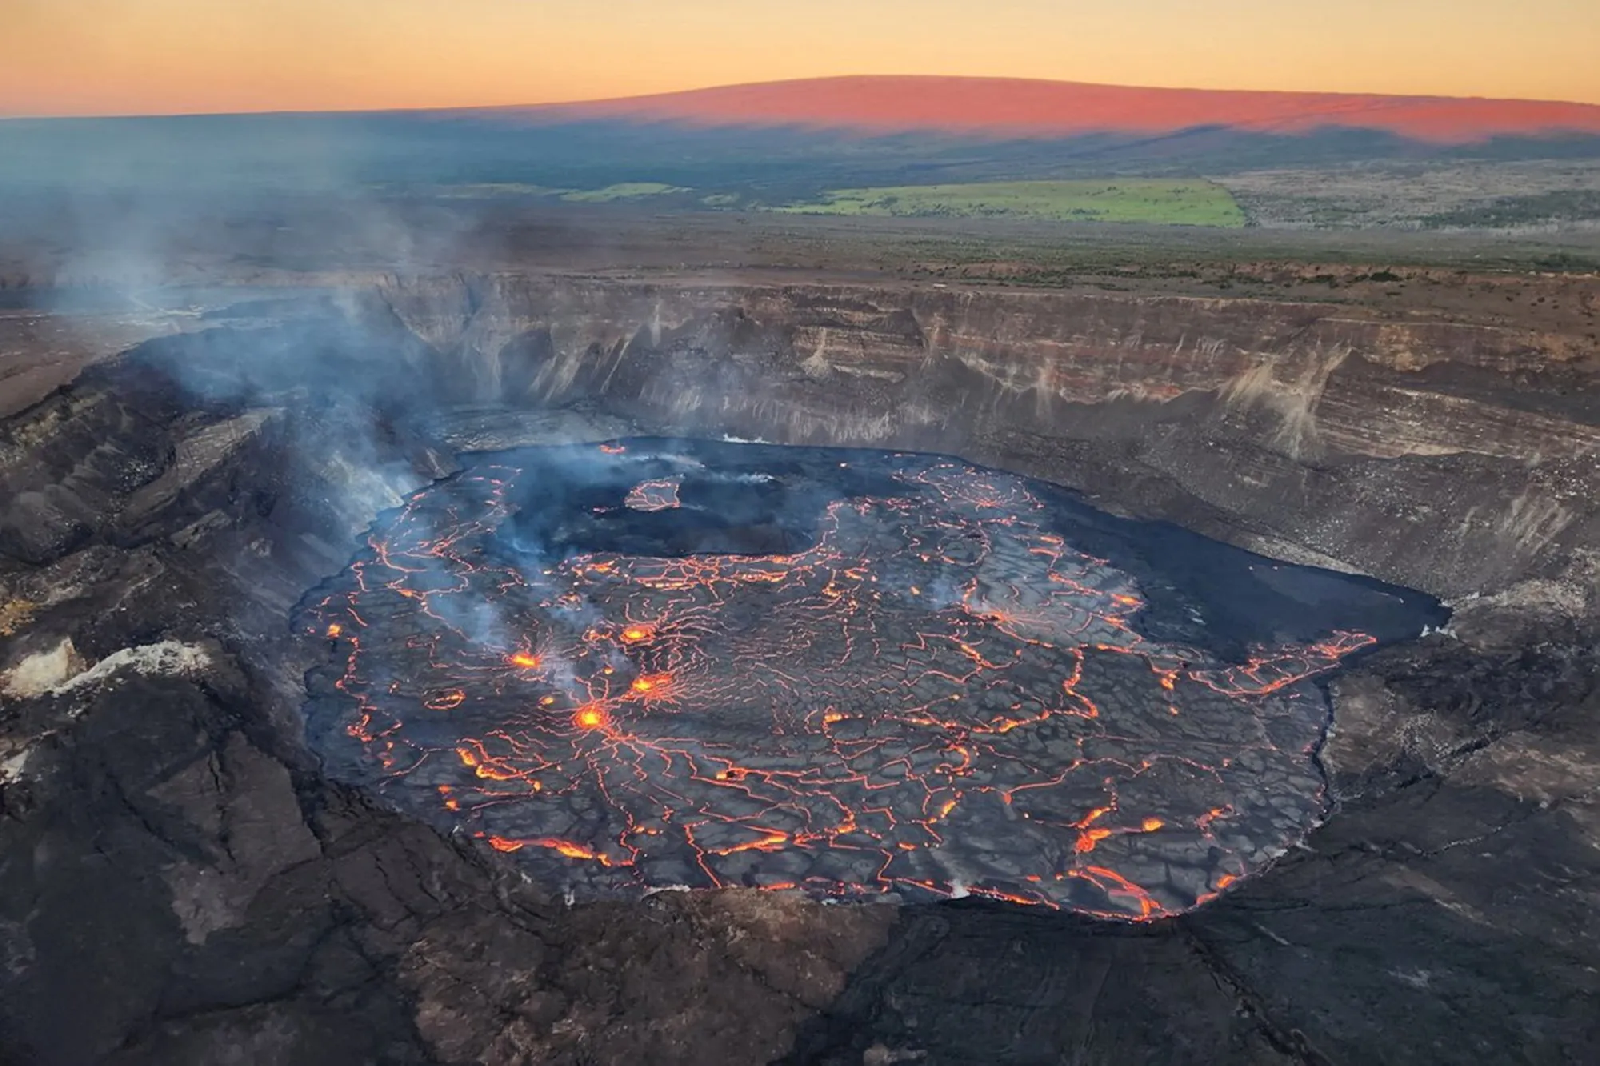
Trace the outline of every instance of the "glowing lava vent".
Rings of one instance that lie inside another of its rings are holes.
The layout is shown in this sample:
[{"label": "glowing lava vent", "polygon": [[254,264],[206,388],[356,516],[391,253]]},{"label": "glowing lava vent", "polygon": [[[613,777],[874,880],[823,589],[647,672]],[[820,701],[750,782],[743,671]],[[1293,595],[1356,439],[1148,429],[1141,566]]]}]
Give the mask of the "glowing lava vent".
[{"label": "glowing lava vent", "polygon": [[[705,444],[690,467],[634,441],[624,447],[530,450],[498,456],[411,498],[348,569],[308,599],[299,624],[335,648],[328,664],[311,675],[311,733],[334,774],[370,787],[395,806],[479,837],[553,886],[589,898],[673,885],[795,887],[826,897],[978,895],[1140,920],[1189,909],[1259,868],[1304,834],[1323,811],[1323,781],[1314,757],[1327,723],[1327,699],[1311,680],[1374,639],[1347,627],[1229,657],[1190,639],[1150,637],[1148,583],[1180,558],[1118,566],[1073,546],[1086,507],[1070,513],[1048,488],[944,458]],[[1296,572],[1217,545],[1235,559],[1238,595],[1296,580]],[[1318,572],[1317,580],[1354,604],[1389,594]],[[727,548],[790,539],[795,551]],[[550,501],[581,498],[570,514],[552,514]]]}]

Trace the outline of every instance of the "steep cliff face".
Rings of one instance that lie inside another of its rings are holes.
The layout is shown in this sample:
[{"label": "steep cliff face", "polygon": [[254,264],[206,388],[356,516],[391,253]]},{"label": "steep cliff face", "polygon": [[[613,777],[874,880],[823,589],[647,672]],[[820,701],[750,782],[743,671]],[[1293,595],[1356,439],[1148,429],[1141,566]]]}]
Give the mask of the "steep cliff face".
[{"label": "steep cliff face", "polygon": [[[326,296],[284,303],[242,292],[0,423],[0,1058],[25,1062],[808,1063],[1261,1062],[1595,1062],[1600,985],[1600,648],[1596,586],[1600,359],[1588,335],[1367,318],[1332,305],[872,286],[724,286],[486,276],[337,279]],[[1333,681],[1334,729],[1322,754],[1334,811],[1300,848],[1198,912],[1150,926],[1116,927],[968,902],[922,908],[835,908],[767,894],[664,895],[638,905],[565,908],[486,849],[409,822],[325,778],[301,738],[304,671],[328,650],[287,626],[296,599],[347,562],[376,513],[453,466],[452,449],[615,437],[633,431],[940,450],[1079,487],[1113,509],[1163,518],[1279,556],[1359,570],[1456,598],[1451,630],[1362,659]]]},{"label": "steep cliff face", "polygon": [[592,404],[652,432],[753,437],[780,443],[835,443],[943,451],[1079,487],[1109,506],[1169,519],[1271,554],[1358,570],[1450,596],[1497,590],[1534,577],[1566,582],[1581,596],[1600,534],[1595,457],[1600,456],[1600,346],[1588,336],[1442,322],[1375,321],[1330,305],[1095,294],[856,287],[717,287],[486,277],[386,280],[374,289],[378,306],[450,363],[463,398],[531,406]]}]

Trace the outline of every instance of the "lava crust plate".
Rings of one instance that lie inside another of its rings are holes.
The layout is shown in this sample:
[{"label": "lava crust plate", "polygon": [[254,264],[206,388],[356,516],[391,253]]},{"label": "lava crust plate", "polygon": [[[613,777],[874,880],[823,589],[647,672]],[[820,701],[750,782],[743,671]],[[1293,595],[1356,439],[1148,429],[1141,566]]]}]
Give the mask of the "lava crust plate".
[{"label": "lava crust plate", "polygon": [[330,641],[330,660],[309,675],[309,733],[332,775],[370,789],[398,808],[517,856],[538,880],[579,899],[679,886],[799,889],[827,898],[981,896],[1144,920],[1190,909],[1264,866],[1307,832],[1324,811],[1324,781],[1315,757],[1329,720],[1321,679],[1357,650],[1417,633],[1440,614],[1428,598],[1363,579],[1279,564],[1180,530],[1106,516],[1055,487],[936,456],[686,441],[636,440],[485,455],[383,518],[351,567],[309,596],[296,624]]}]

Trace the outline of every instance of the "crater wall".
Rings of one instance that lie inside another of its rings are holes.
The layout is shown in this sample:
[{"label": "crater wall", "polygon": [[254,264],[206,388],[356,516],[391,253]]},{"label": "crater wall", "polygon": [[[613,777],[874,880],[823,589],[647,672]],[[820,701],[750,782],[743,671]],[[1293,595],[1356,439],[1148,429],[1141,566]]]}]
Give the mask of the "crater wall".
[{"label": "crater wall", "polygon": [[[1600,857],[1600,641],[1596,641],[1596,353],[1592,336],[1376,317],[1332,304],[851,284],[710,284],[522,275],[342,276],[293,291],[215,290],[85,359],[128,350],[0,423],[0,1058],[32,1063],[319,1062],[1029,1062],[1053,1060],[1289,1063],[1595,1061]],[[1365,572],[1453,599],[1452,631],[1366,657],[1332,682],[1334,729],[1322,750],[1333,811],[1299,848],[1205,907],[1168,921],[1118,931],[971,902],[902,910],[825,907],[770,893],[665,894],[640,904],[567,907],[519,877],[499,853],[391,814],[327,776],[302,741],[305,670],[329,650],[287,626],[297,599],[346,564],[376,514],[456,467],[462,448],[602,439],[633,432],[938,450],[1080,488],[1102,507],[1164,519],[1271,555]]]},{"label": "crater wall", "polygon": [[648,432],[737,436],[778,442],[933,449],[1067,484],[1114,508],[1173,521],[1272,555],[1361,571],[1451,597],[1499,591],[1528,580],[1552,580],[1591,610],[1592,546],[1599,543],[1600,404],[1594,399],[1600,352],[1592,338],[1494,326],[1374,320],[1333,305],[1106,294],[856,286],[703,286],[492,276],[382,280],[366,292],[362,313],[402,328],[445,361],[458,399],[519,405],[590,405]]}]

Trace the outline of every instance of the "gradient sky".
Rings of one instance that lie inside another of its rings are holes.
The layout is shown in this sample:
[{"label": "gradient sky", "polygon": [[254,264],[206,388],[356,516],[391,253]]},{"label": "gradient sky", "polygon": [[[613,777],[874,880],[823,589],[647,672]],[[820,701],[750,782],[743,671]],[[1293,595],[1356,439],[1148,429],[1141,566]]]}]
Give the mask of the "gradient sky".
[{"label": "gradient sky", "polygon": [[1600,0],[1038,0],[255,0],[0,0],[0,115],[103,114],[464,106],[592,99],[741,82],[854,73],[1002,75],[1159,86],[1500,96],[1600,103]]}]

